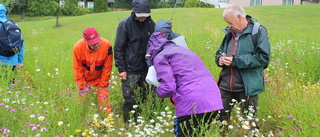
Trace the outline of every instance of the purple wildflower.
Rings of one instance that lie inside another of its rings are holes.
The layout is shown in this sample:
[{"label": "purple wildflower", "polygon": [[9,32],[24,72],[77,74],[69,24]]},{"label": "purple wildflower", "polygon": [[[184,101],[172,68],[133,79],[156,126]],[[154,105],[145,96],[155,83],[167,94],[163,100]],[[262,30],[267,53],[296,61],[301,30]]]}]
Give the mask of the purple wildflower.
[{"label": "purple wildflower", "polygon": [[32,127],[36,126],[36,124],[29,124],[30,127]]},{"label": "purple wildflower", "polygon": [[288,118],[294,118],[290,115],[288,115]]},{"label": "purple wildflower", "polygon": [[11,87],[14,88],[16,84],[11,84]]},{"label": "purple wildflower", "polygon": [[30,130],[35,131],[37,130],[37,127],[31,127],[33,128]]}]

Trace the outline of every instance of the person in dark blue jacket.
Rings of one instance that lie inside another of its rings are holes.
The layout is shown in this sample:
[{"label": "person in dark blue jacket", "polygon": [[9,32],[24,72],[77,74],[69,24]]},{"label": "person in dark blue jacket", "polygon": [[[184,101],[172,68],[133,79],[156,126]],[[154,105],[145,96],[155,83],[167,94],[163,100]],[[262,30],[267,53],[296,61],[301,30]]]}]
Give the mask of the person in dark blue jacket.
[{"label": "person in dark blue jacket", "polygon": [[[24,52],[24,42],[20,50],[21,51],[16,54],[12,56],[6,56],[0,55],[0,66],[2,70],[3,68],[6,73],[1,73],[4,75],[0,75],[0,79],[5,80],[9,80],[12,85],[14,82],[14,76],[10,74],[14,74],[14,70],[21,68],[23,66]],[[2,4],[0,4],[0,21],[4,22],[8,20],[7,16],[6,15],[6,7]],[[6,78],[2,78],[1,76],[6,76]],[[0,27],[2,27],[1,25]],[[11,71],[12,69],[12,73]]]},{"label": "person in dark blue jacket", "polygon": [[132,11],[131,15],[121,21],[117,29],[116,39],[114,45],[114,53],[115,65],[118,69],[119,75],[122,80],[122,89],[124,101],[123,106],[123,115],[125,123],[129,120],[129,114],[131,110],[134,110],[132,106],[137,105],[137,95],[140,94],[142,102],[144,102],[146,98],[147,92],[145,84],[147,85],[145,80],[148,70],[148,66],[145,59],[145,55],[149,38],[154,31],[155,24],[150,15],[149,0],[133,0],[132,5]]}]

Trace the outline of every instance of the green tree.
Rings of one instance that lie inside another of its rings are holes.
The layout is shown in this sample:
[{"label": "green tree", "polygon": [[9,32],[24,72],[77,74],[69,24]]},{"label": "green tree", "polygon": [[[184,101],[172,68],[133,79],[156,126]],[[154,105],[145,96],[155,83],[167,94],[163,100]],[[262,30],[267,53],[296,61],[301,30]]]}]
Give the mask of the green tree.
[{"label": "green tree", "polygon": [[214,5],[209,4],[196,0],[186,0],[186,3],[185,1],[184,7],[191,8],[196,8],[194,7],[199,8],[214,8]]},{"label": "green tree", "polygon": [[100,12],[104,12],[108,11],[108,0],[94,0],[94,12],[99,13]]},{"label": "green tree", "polygon": [[[117,8],[121,8],[129,10],[133,9],[132,8],[132,0],[115,0],[114,7]],[[159,7],[158,4],[160,1],[161,0],[149,0],[149,5],[151,9],[157,8]]]},{"label": "green tree", "polygon": [[0,4],[1,3],[5,6],[7,11],[7,15],[10,15],[11,12],[13,8],[14,8],[18,6],[19,6],[20,1],[18,0],[0,0]]}]

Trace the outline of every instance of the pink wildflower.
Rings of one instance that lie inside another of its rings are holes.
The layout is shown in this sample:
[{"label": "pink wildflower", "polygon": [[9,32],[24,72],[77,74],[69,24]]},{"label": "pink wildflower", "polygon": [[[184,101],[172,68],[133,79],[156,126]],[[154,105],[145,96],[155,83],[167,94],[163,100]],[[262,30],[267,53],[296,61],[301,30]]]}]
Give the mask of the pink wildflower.
[{"label": "pink wildflower", "polygon": [[30,128],[31,127],[37,126],[34,124],[29,124]]}]

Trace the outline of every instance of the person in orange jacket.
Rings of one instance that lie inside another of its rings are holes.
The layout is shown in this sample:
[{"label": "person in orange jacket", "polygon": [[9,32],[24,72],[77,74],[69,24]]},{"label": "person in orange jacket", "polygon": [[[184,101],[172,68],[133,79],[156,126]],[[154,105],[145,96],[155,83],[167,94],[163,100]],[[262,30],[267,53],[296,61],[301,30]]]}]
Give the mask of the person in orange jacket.
[{"label": "person in orange jacket", "polygon": [[76,42],[73,49],[73,63],[74,79],[81,93],[86,93],[92,86],[96,86],[98,91],[97,95],[99,106],[100,104],[101,110],[106,110],[106,113],[111,113],[112,109],[108,95],[110,89],[109,86],[109,82],[112,69],[113,56],[111,43],[106,39],[100,38],[99,34],[95,28],[90,27],[83,31],[83,38]]}]

